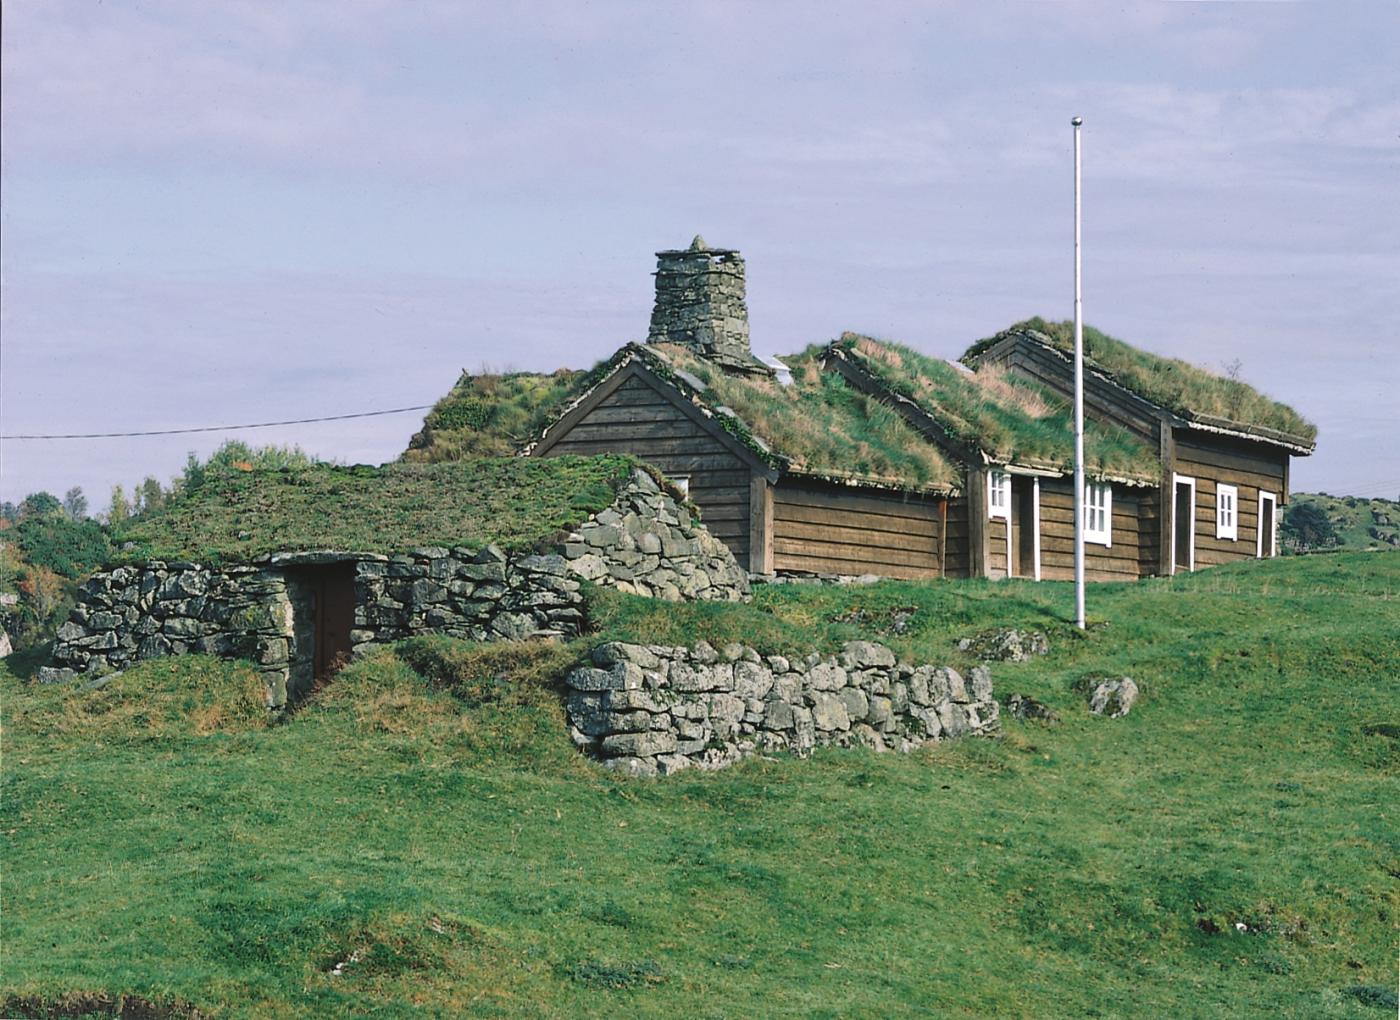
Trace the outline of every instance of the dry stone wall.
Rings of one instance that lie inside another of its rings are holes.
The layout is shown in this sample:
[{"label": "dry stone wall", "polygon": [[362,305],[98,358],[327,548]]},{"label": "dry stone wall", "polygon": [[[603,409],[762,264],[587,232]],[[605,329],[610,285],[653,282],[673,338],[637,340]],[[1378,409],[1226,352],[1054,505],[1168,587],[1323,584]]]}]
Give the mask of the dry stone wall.
[{"label": "dry stone wall", "polygon": [[330,550],[278,554],[253,565],[209,567],[194,563],[153,561],[97,573],[81,588],[76,608],[58,633],[51,666],[40,671],[40,680],[60,683],[82,674],[122,668],[142,659],[193,652],[251,659],[262,669],[271,706],[279,706],[311,685],[314,655],[309,585],[317,569],[337,565],[353,572],[353,628],[349,634],[353,652],[422,633],[440,633],[477,641],[577,635],[584,621],[582,580],[659,598],[738,600],[749,596],[748,578],[729,551],[647,473],[639,469],[611,506],[590,518],[552,551],[507,553],[492,545],[481,549],[429,547],[394,556]]},{"label": "dry stone wall", "polygon": [[891,649],[871,642],[850,642],[837,656],[810,655],[800,660],[764,655],[737,643],[718,651],[703,641],[692,648],[612,643],[594,650],[594,666],[575,669],[566,678],[571,735],[576,745],[613,767],[637,775],[667,774],[689,767],[720,768],[755,752],[786,751],[804,754],[820,743],[908,751],[930,740],[996,733],[1000,723],[988,669],[979,665],[966,678],[950,667],[900,663]]}]

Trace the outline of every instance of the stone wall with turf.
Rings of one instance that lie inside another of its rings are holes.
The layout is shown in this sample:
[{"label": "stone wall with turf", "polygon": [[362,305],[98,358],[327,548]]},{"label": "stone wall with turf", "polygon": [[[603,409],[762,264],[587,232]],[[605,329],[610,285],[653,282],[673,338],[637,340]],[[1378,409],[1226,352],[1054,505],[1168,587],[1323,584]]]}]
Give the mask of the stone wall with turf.
[{"label": "stone wall with turf", "polygon": [[996,733],[1000,723],[987,667],[975,667],[966,678],[950,667],[901,663],[890,648],[871,642],[849,642],[839,655],[793,660],[736,644],[718,651],[703,641],[692,648],[612,643],[594,650],[594,666],[577,668],[567,676],[568,714],[574,744],[612,767],[637,775],[667,774],[689,767],[718,768],[755,753],[786,751],[802,754],[821,744],[907,751],[931,740]]},{"label": "stone wall with turf", "polygon": [[725,547],[646,472],[639,469],[613,502],[544,551],[429,547],[393,556],[346,550],[322,550],[280,553],[251,564],[212,567],[190,562],[155,561],[98,572],[83,585],[70,619],[59,629],[51,666],[39,671],[42,682],[63,682],[81,675],[120,669],[142,659],[193,652],[251,659],[264,672],[270,705],[278,706],[311,688],[315,656],[310,586],[317,570],[334,567],[353,573],[353,624],[349,636],[352,654],[418,634],[441,633],[475,641],[577,636],[584,621],[582,581],[665,599],[741,600],[749,596],[748,576]]}]

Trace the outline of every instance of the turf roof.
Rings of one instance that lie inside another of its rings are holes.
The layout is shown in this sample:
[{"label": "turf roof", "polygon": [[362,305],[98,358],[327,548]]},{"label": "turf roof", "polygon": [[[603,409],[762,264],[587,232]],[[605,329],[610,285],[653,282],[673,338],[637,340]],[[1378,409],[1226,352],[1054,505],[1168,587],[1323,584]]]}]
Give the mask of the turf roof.
[{"label": "turf roof", "polygon": [[[994,462],[1067,471],[1073,468],[1072,408],[1050,389],[991,365],[972,372],[901,345],[847,332],[831,346],[863,368],[892,393],[908,399],[943,426],[954,440],[982,451]],[[1094,477],[1155,482],[1161,475],[1155,451],[1119,427],[1088,420],[1085,427],[1085,468]]]},{"label": "turf roof", "polygon": [[629,457],[605,456],[528,459],[515,457],[474,459],[442,464],[393,464],[382,468],[321,465],[297,469],[222,473],[211,477],[195,491],[175,497],[166,506],[120,527],[114,537],[117,544],[130,543],[120,557],[127,563],[154,559],[222,563],[254,561],[275,552],[329,550],[391,554],[431,545],[477,548],[493,543],[510,550],[542,546],[610,504],[637,463]]},{"label": "turf roof", "polygon": [[550,374],[520,373],[470,375],[464,372],[450,392],[438,401],[425,418],[423,428],[412,437],[402,460],[414,463],[433,463],[471,458],[510,456],[535,437],[569,400],[592,381],[593,372],[560,369]]},{"label": "turf roof", "polygon": [[716,421],[768,462],[795,474],[915,491],[952,491],[960,486],[960,472],[956,465],[906,423],[896,410],[851,388],[841,377],[821,370],[817,345],[781,360],[791,369],[792,383],[786,386],[770,375],[727,372],[682,346],[658,343],[638,350],[648,363],[703,406],[713,410],[726,407],[732,414],[716,413]]},{"label": "turf roof", "polygon": [[[1234,426],[1245,432],[1264,430],[1263,438],[1278,438],[1309,448],[1315,443],[1317,428],[1292,408],[1273,399],[1239,380],[1219,376],[1182,360],[1155,355],[1085,325],[1083,331],[1086,361],[1128,390],[1183,417],[1209,425]],[[1018,332],[1067,353],[1073,350],[1073,326],[1071,322],[1049,322],[1037,317],[1016,325],[997,335],[974,344],[964,355],[962,361],[973,365],[985,350]]]}]

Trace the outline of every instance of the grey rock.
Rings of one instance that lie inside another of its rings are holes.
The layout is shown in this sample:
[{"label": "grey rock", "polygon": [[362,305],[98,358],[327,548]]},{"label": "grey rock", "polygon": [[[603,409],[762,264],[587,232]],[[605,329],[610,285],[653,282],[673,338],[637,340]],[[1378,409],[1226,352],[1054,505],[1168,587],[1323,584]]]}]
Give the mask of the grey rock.
[{"label": "grey rock", "polygon": [[837,696],[846,710],[847,716],[853,723],[866,720],[869,710],[869,700],[866,694],[858,689],[848,687],[840,691]]},{"label": "grey rock", "polygon": [[651,757],[660,754],[670,754],[676,751],[677,739],[672,733],[654,731],[614,734],[604,738],[601,743],[601,749],[605,754],[619,756]]},{"label": "grey rock", "polygon": [[896,657],[890,649],[880,644],[866,641],[850,641],[844,647],[844,651],[850,658],[853,668],[860,669],[875,667],[893,667],[896,662]]},{"label": "grey rock", "polygon": [[824,693],[816,693],[813,698],[811,709],[813,723],[816,729],[822,731],[846,730],[850,727],[850,719],[844,704],[839,697]]},{"label": "grey rock", "polygon": [[35,677],[38,683],[47,685],[67,683],[72,681],[76,678],[77,674],[73,669],[65,667],[57,667],[45,666],[40,668],[35,672]]},{"label": "grey rock", "polygon": [[1132,679],[1124,677],[1100,682],[1094,688],[1089,697],[1089,706],[1092,713],[1113,718],[1123,717],[1129,714],[1139,695],[1139,688]]},{"label": "grey rock", "polygon": [[1034,657],[1047,654],[1049,650],[1048,640],[1043,633],[1035,631],[1020,631],[1013,628],[998,628],[959,640],[958,647],[984,660],[1014,662],[1028,661]]}]

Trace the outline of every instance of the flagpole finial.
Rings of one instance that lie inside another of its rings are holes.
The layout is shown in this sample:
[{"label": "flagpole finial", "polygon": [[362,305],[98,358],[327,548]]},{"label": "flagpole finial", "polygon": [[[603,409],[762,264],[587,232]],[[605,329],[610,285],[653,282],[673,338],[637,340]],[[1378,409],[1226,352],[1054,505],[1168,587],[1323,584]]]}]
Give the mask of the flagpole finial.
[{"label": "flagpole finial", "polygon": [[1080,127],[1083,123],[1083,118],[1078,116],[1073,117],[1071,122],[1073,127]]}]

